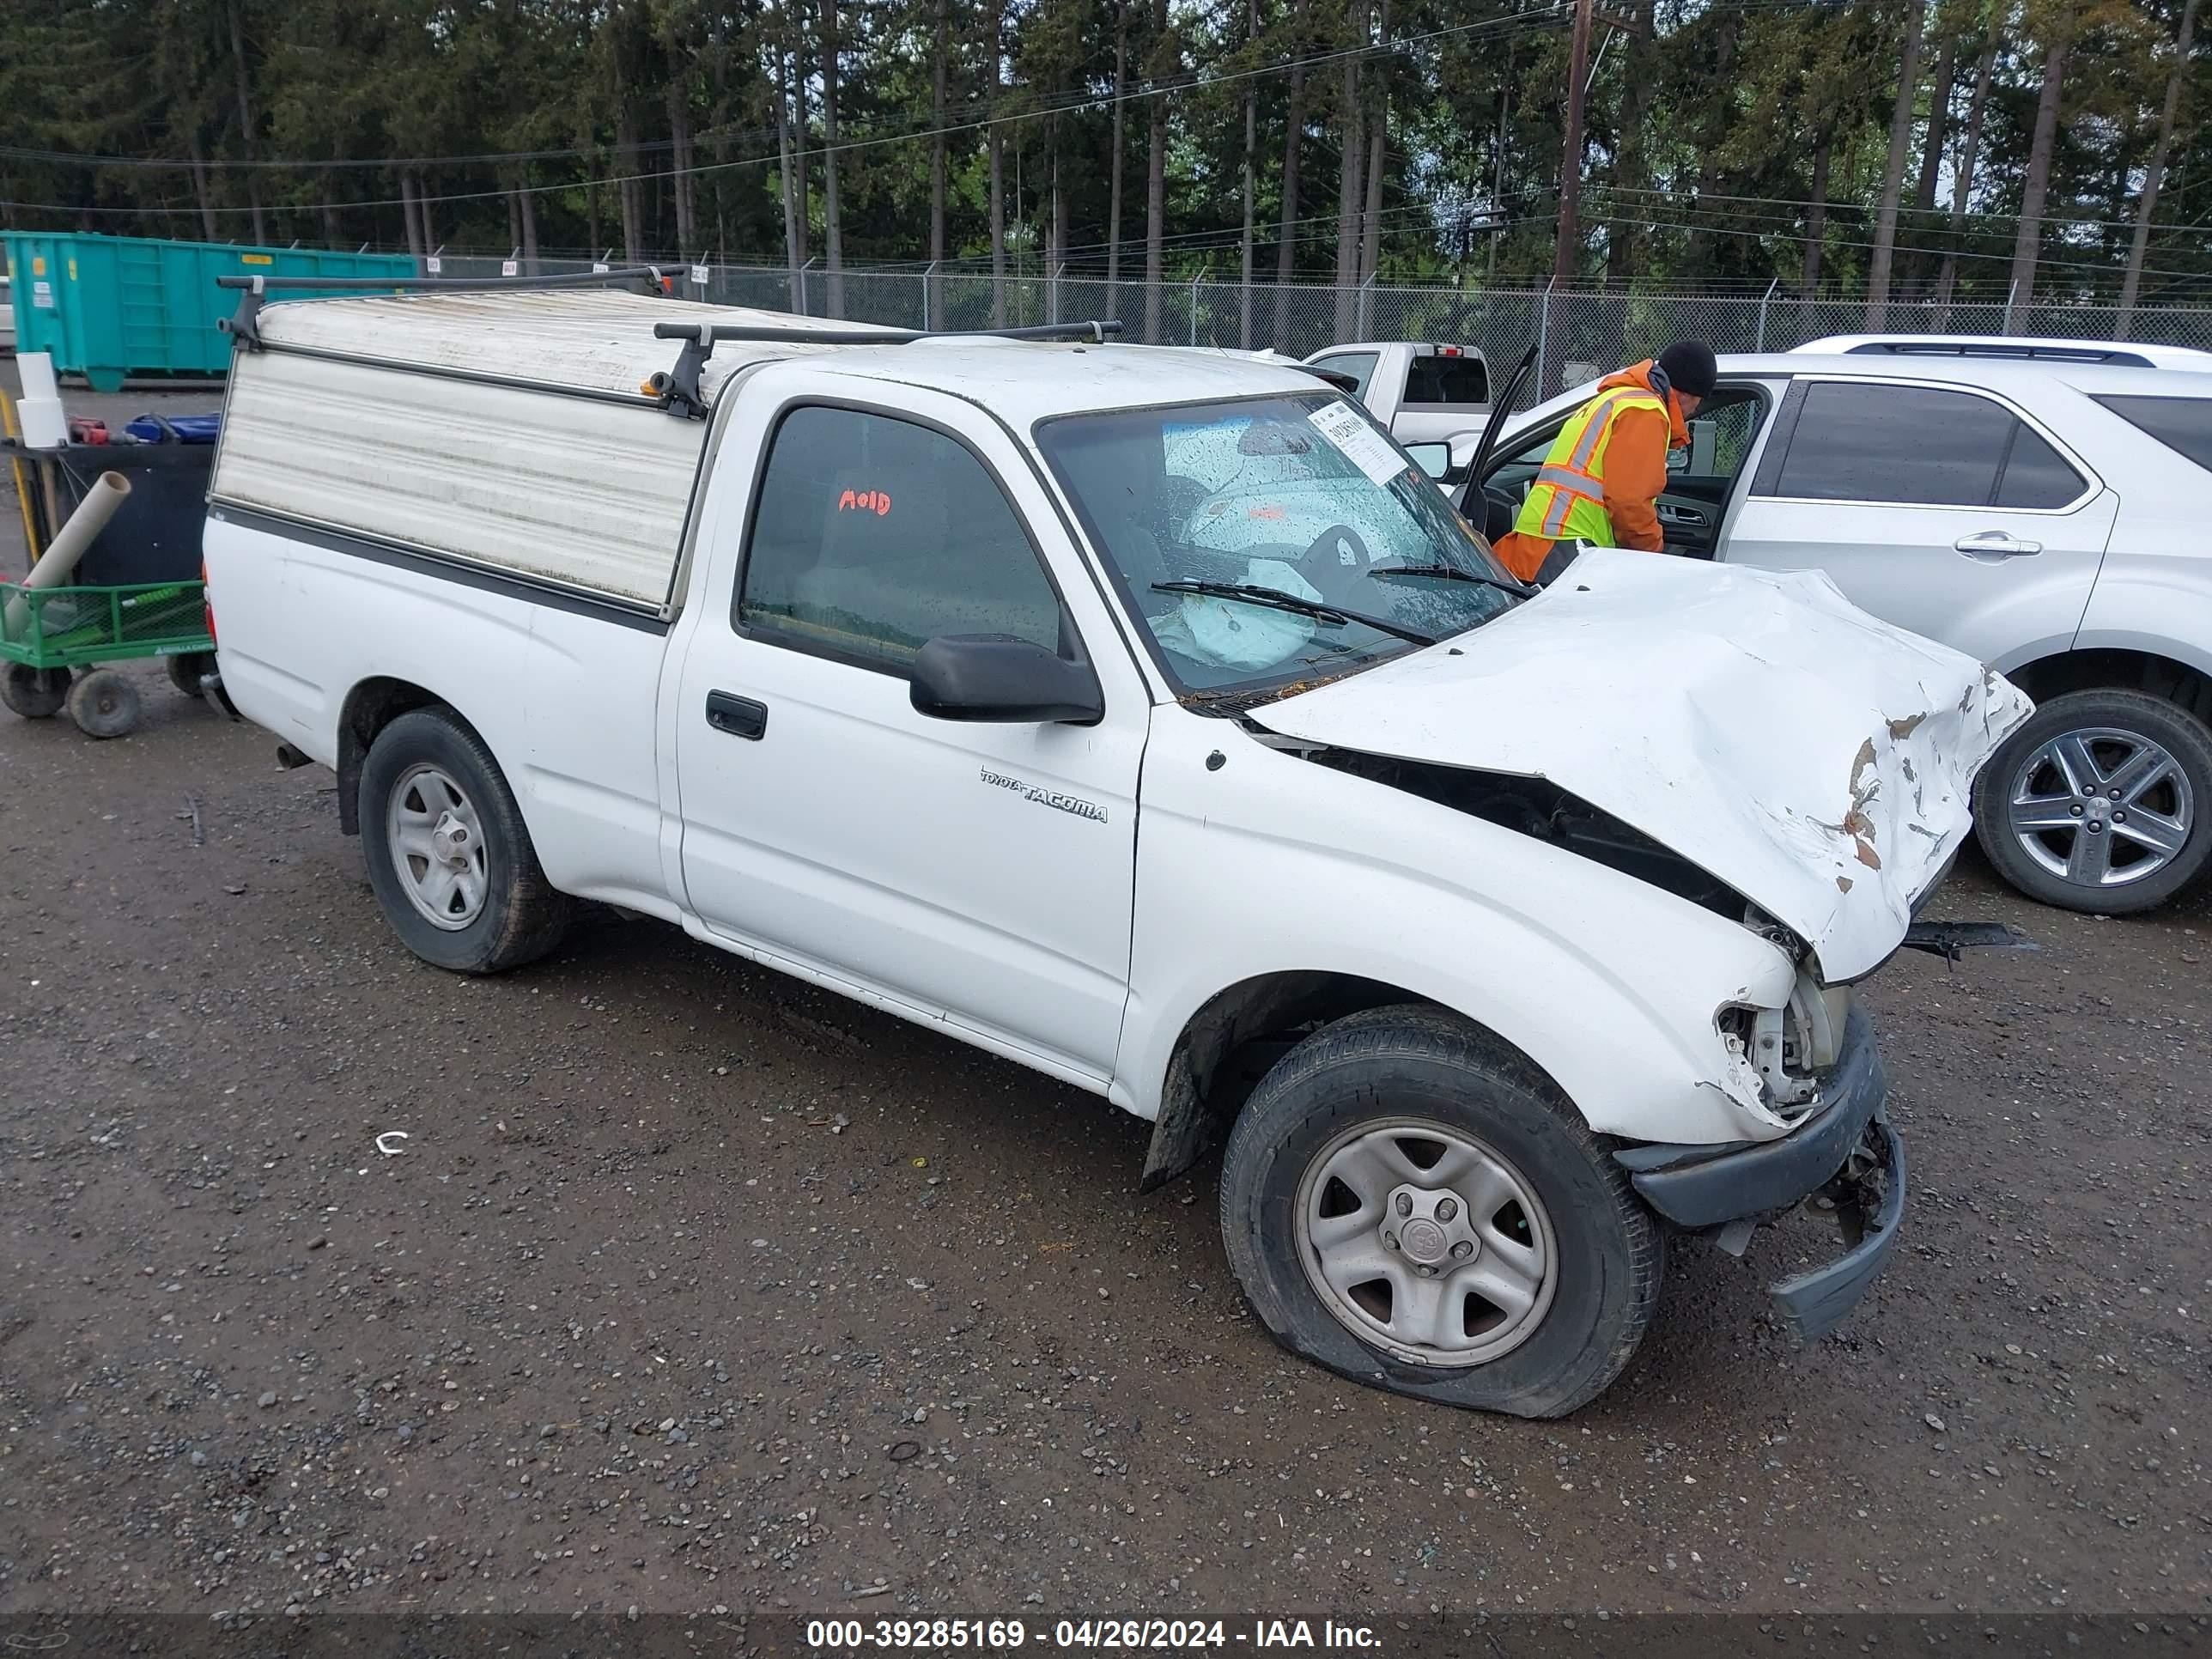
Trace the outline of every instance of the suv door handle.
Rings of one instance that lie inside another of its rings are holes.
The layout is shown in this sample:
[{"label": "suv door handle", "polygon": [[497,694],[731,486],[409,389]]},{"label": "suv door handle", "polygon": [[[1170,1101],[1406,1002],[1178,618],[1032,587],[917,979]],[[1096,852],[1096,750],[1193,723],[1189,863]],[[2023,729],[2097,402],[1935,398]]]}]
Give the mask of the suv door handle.
[{"label": "suv door handle", "polygon": [[2040,553],[2042,543],[2020,538],[2004,531],[1989,531],[1960,538],[1954,543],[1954,550],[1971,557],[1993,561]]},{"label": "suv door handle", "polygon": [[1701,511],[1662,501],[1656,507],[1656,516],[1663,522],[1690,527],[1705,527],[1708,522],[1707,516]]},{"label": "suv door handle", "polygon": [[763,736],[768,715],[767,706],[757,701],[719,690],[711,690],[706,698],[706,718],[708,725],[720,732],[757,741]]}]

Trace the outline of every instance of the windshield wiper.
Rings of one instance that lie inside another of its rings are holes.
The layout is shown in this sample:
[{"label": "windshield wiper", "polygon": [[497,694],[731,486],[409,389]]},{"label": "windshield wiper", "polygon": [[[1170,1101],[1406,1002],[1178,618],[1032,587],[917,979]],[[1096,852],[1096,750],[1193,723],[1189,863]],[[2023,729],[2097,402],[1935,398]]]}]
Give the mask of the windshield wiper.
[{"label": "windshield wiper", "polygon": [[1354,622],[1425,647],[1437,643],[1437,637],[1399,623],[1316,599],[1310,599],[1287,591],[1255,585],[1191,579],[1152,582],[1152,591],[1222,598],[1293,612],[1334,623]]},{"label": "windshield wiper", "polygon": [[1521,599],[1531,598],[1540,590],[1533,586],[1505,582],[1481,574],[1446,564],[1433,564],[1370,567],[1365,574],[1370,577],[1397,576],[1425,577],[1465,581],[1482,585]]}]

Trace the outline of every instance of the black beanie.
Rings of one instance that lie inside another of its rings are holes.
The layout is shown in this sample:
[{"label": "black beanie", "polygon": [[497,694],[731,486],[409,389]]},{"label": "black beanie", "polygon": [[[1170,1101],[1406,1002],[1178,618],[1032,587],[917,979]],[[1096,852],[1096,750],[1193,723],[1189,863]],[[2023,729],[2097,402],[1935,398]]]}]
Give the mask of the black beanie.
[{"label": "black beanie", "polygon": [[1680,393],[1702,398],[1713,393],[1717,380],[1717,365],[1713,351],[1702,342],[1686,340],[1669,344],[1657,357],[1657,367],[1665,374],[1671,386]]}]

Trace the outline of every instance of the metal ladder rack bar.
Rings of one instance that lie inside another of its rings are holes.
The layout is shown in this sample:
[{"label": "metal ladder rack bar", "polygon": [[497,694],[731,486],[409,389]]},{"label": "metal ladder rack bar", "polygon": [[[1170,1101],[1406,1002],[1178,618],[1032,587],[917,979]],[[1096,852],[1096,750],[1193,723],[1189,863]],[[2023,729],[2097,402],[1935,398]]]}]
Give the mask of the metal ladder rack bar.
[{"label": "metal ladder rack bar", "polygon": [[771,326],[664,321],[654,324],[654,337],[660,339],[769,342],[847,345],[894,345],[948,338],[994,338],[1023,341],[1100,343],[1120,334],[1124,325],[1118,320],[1109,319],[1013,328],[957,331],[858,331],[805,330]]},{"label": "metal ladder rack bar", "polygon": [[221,320],[219,325],[234,337],[234,345],[250,349],[260,347],[258,320],[267,295],[278,292],[489,292],[611,285],[629,281],[649,280],[656,286],[674,272],[655,265],[638,265],[600,271],[507,277],[411,277],[392,278],[223,274],[215,279],[218,288],[240,291],[239,308],[233,317]]},{"label": "metal ladder rack bar", "polygon": [[1123,331],[1118,319],[1013,328],[963,331],[823,330],[665,320],[654,324],[654,337],[684,343],[672,369],[654,374],[648,384],[659,397],[662,408],[683,419],[704,416],[707,406],[699,386],[700,373],[717,343],[726,341],[843,346],[891,346],[940,339],[991,338],[1020,341],[1103,343]]}]

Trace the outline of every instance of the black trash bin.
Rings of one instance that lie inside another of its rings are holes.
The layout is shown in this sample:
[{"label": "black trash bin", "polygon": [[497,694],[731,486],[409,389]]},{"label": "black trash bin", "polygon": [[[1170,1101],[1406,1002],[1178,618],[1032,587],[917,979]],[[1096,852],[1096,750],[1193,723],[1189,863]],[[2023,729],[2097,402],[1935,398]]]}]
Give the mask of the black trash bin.
[{"label": "black trash bin", "polygon": [[15,452],[27,462],[48,470],[58,519],[46,510],[45,491],[34,492],[41,544],[49,543],[101,472],[113,471],[128,478],[131,492],[82,558],[70,582],[82,586],[113,586],[198,579],[205,502],[216,449],[214,444],[190,441],[97,445],[73,444],[58,450]]}]

